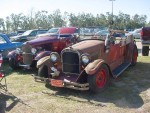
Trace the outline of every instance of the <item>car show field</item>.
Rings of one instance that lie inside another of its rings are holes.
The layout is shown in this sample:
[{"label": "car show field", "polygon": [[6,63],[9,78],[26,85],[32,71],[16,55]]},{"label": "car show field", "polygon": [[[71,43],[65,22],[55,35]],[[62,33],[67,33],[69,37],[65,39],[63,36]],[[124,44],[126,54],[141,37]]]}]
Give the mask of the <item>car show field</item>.
[{"label": "car show field", "polygon": [[42,113],[40,112],[48,113],[53,112],[70,113],[68,112],[77,113],[105,113],[109,112],[114,113],[126,113],[124,112],[133,113],[149,113],[150,111],[150,73],[149,69],[150,67],[150,61],[149,57],[138,56],[137,66],[129,68],[117,79],[112,79],[110,87],[103,92],[102,93],[94,94],[88,91],[78,91],[69,89],[61,88],[50,87],[50,86],[35,82],[32,76],[33,72],[21,70],[16,71],[12,71],[11,67],[7,68],[8,66],[7,62],[4,62],[3,67],[7,76],[7,80],[8,90],[7,92],[1,90],[0,97],[0,113],[5,113],[5,111],[8,113]]}]

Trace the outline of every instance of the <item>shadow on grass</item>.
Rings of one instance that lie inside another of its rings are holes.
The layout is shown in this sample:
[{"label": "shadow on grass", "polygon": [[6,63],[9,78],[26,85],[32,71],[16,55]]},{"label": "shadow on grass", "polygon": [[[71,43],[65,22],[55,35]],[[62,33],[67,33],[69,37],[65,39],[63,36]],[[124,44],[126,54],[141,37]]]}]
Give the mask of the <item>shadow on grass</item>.
[{"label": "shadow on grass", "polygon": [[16,72],[17,72],[19,76],[19,74],[24,75],[28,75],[31,74],[29,75],[33,74],[37,74],[37,69],[33,68],[35,69],[26,69],[19,67],[19,68],[14,70],[9,66],[8,61],[9,60],[4,60],[3,64],[2,65],[2,70],[4,70],[4,73],[7,77],[8,76],[13,73]]},{"label": "shadow on grass", "polygon": [[[18,103],[25,104],[23,105],[29,106],[26,104],[21,100],[12,94],[8,92],[2,93],[0,91],[0,113],[5,113],[7,110],[7,112],[14,108]],[[10,101],[9,102],[9,103],[6,102]]]},{"label": "shadow on grass", "polygon": [[140,92],[141,93],[149,88],[150,88],[150,73],[149,68],[150,70],[150,64],[148,63],[146,63],[138,62],[136,66],[134,67],[130,67],[117,78],[118,79],[113,79],[110,85],[104,92],[96,94],[91,93],[93,92],[87,91],[78,91],[70,89],[61,88],[57,88],[46,85],[47,88],[51,88],[50,89],[55,91],[55,93],[51,93],[53,94],[47,92],[46,94],[50,95],[54,95],[54,96],[71,100],[73,100],[81,102],[85,102],[91,104],[93,104],[99,106],[107,106],[107,103],[112,103],[119,107],[126,108],[138,108],[142,106],[144,104],[143,97],[140,96]]}]

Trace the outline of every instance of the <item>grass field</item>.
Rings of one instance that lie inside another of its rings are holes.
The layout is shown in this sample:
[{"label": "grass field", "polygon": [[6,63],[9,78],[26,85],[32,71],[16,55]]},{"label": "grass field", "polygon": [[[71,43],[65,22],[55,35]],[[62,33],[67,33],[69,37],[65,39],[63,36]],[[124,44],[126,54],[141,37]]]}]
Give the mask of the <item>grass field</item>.
[{"label": "grass field", "polygon": [[88,91],[78,91],[69,89],[49,87],[44,85],[43,83],[39,83],[35,82],[31,74],[36,73],[36,71],[20,70],[14,71],[10,68],[6,62],[3,65],[3,67],[7,76],[8,92],[6,93],[2,90],[0,90],[0,113],[109,113],[146,113],[150,113],[150,57],[145,57],[139,56],[137,64],[135,67],[130,67],[123,73],[122,73],[120,77],[116,79],[113,79],[108,89],[103,92],[98,94],[94,94]]}]

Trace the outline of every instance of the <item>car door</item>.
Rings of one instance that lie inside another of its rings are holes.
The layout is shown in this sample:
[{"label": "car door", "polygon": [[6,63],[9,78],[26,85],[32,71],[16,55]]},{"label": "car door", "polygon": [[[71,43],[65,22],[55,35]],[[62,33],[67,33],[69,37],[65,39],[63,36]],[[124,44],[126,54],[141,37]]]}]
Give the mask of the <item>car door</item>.
[{"label": "car door", "polygon": [[122,53],[124,48],[121,46],[120,41],[119,43],[113,44],[110,45],[110,47],[108,55],[109,63],[112,70],[116,68],[118,66],[123,62],[123,53]]},{"label": "car door", "polygon": [[29,35],[28,37],[27,35],[27,40],[31,40],[35,39],[36,36],[38,31],[37,30],[33,30]]},{"label": "car door", "polygon": [[5,59],[9,51],[13,50],[15,48],[15,44],[13,47],[12,43],[7,40],[2,36],[0,36],[0,51]]}]

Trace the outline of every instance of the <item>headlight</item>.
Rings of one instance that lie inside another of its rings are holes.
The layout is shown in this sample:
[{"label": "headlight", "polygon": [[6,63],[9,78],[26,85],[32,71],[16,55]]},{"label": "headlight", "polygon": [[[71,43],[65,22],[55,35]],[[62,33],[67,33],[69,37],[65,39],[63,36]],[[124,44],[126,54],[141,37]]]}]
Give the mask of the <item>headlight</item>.
[{"label": "headlight", "polygon": [[20,54],[21,50],[20,48],[16,48],[16,53],[19,54]]},{"label": "headlight", "polygon": [[60,58],[59,54],[56,52],[52,52],[50,55],[50,60],[53,62],[57,62]]},{"label": "headlight", "polygon": [[38,51],[34,48],[31,49],[32,54],[34,54]]},{"label": "headlight", "polygon": [[83,55],[82,58],[83,65],[84,64],[88,64],[90,60],[88,56],[87,55]]}]

